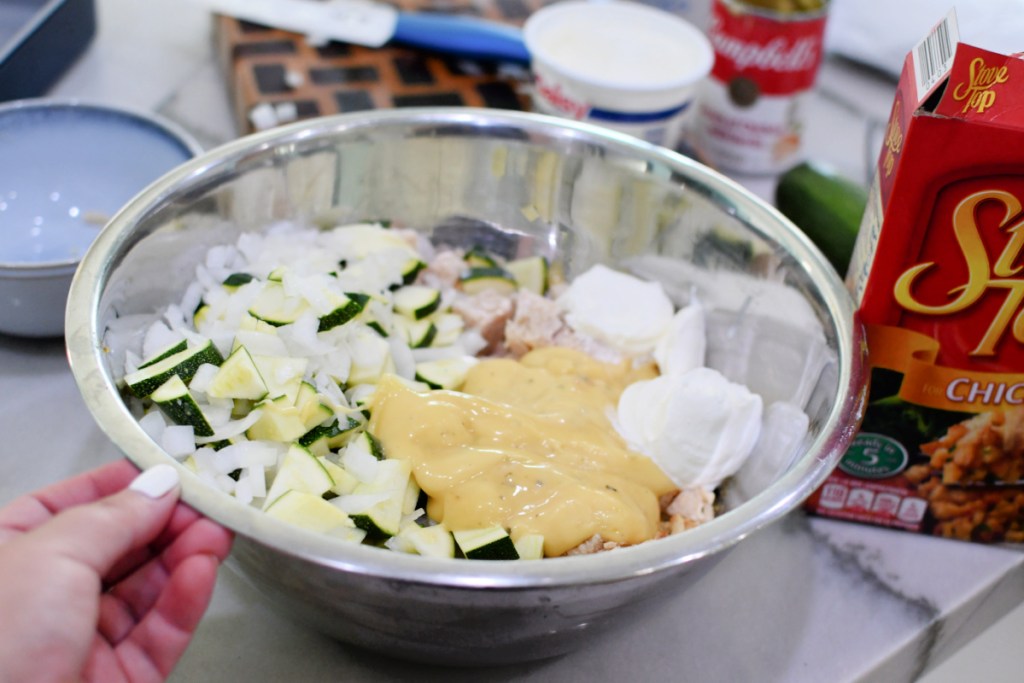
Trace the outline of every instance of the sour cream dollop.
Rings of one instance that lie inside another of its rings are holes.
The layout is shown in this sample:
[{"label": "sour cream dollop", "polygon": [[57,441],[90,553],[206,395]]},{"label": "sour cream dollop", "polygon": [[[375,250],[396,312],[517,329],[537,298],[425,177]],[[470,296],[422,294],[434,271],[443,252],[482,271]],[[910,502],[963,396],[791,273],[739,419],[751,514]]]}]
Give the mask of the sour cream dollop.
[{"label": "sour cream dollop", "polygon": [[753,450],[761,429],[762,399],[742,385],[731,382],[715,370],[698,366],[685,372],[662,375],[652,380],[637,382],[627,387],[620,397],[617,414],[619,431],[632,447],[650,457],[679,487],[702,486],[712,489],[736,472]]},{"label": "sour cream dollop", "polygon": [[674,306],[659,283],[646,281],[601,265],[596,265],[576,278],[557,301],[565,313],[566,321],[573,329],[588,335],[616,349],[635,356],[641,356],[652,352],[671,326],[674,313]]}]

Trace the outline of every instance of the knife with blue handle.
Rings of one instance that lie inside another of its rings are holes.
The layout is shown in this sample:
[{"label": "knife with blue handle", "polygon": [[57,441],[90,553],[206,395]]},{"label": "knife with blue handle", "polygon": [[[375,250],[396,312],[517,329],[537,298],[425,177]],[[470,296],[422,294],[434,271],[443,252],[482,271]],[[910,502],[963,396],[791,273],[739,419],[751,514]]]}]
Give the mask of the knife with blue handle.
[{"label": "knife with blue handle", "polygon": [[436,13],[401,11],[389,5],[365,0],[331,0],[323,3],[313,0],[194,0],[212,11],[252,22],[312,36],[378,48],[389,41],[459,56],[502,61],[529,62],[529,54],[523,42],[521,31],[516,27],[473,17]]},{"label": "knife with blue handle", "polygon": [[399,11],[392,40],[408,45],[463,56],[506,61],[529,62],[530,56],[523,42],[521,31],[516,27],[470,17],[429,13],[403,12]]}]

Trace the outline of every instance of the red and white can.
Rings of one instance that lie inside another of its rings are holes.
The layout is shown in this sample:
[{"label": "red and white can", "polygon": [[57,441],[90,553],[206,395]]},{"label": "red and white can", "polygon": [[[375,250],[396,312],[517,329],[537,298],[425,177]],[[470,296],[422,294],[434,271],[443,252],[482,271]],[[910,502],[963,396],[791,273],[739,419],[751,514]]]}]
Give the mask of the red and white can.
[{"label": "red and white can", "polygon": [[750,174],[769,174],[783,171],[801,161],[805,100],[813,88],[823,55],[823,42],[828,0],[800,4],[818,7],[808,11],[790,9],[794,2],[714,0],[708,34],[716,55],[711,74],[701,86],[692,128],[691,145],[707,163],[722,170]]}]

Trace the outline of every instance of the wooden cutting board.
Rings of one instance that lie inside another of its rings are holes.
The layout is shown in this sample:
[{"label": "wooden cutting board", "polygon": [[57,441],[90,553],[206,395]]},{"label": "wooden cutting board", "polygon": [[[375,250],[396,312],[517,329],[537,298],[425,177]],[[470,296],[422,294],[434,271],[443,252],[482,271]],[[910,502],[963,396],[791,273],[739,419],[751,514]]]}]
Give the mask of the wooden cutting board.
[{"label": "wooden cutting board", "polygon": [[[299,119],[368,109],[417,106],[470,106],[528,110],[529,71],[523,66],[475,61],[393,46],[373,49],[337,42],[316,46],[300,35],[218,15],[214,24],[214,36],[228,87],[239,132],[245,135],[258,129],[253,120],[268,111],[267,103],[273,107],[273,114],[282,123],[293,115]],[[474,16],[519,25],[534,11],[552,0],[434,0],[402,0],[392,3],[403,10],[444,12]]]}]

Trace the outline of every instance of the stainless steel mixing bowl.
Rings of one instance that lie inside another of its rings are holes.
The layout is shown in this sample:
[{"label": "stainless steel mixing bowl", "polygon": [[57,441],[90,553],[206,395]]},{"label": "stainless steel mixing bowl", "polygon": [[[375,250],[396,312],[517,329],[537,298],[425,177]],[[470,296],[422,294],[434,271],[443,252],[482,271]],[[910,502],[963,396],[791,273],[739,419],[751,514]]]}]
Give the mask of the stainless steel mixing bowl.
[{"label": "stainless steel mixing bowl", "polygon": [[[863,400],[863,337],[848,294],[821,254],[780,214],[731,181],[677,154],[607,130],[523,113],[465,109],[411,109],[345,115],[296,124],[240,139],[184,164],[143,191],[108,224],[83,261],[71,289],[65,333],[73,371],[87,405],[104,432],[141,468],[172,460],[142,431],[127,409],[115,385],[123,350],[169,302],[178,302],[197,264],[211,245],[233,242],[242,231],[259,231],[281,219],[332,225],[368,218],[385,218],[452,240],[489,240],[490,246],[513,253],[540,252],[554,258],[570,277],[597,261],[613,263],[662,280],[678,299],[692,294],[720,301],[711,319],[710,361],[765,393],[802,404],[811,426],[796,452],[757,453],[723,489],[724,513],[709,523],[682,534],[602,554],[524,562],[495,562],[431,559],[349,544],[287,526],[213,489],[180,466],[185,501],[238,534],[231,565],[283,611],[342,640],[398,657],[453,664],[521,662],[567,652],[596,630],[643,618],[644,606],[663,593],[690,590],[734,544],[798,507],[836,464],[856,428]],[[747,273],[737,282],[759,281],[753,296],[731,297],[719,277],[724,272]],[[788,327],[788,318],[812,317],[821,334],[811,343]],[[756,293],[761,287],[796,297],[758,308]]]}]

